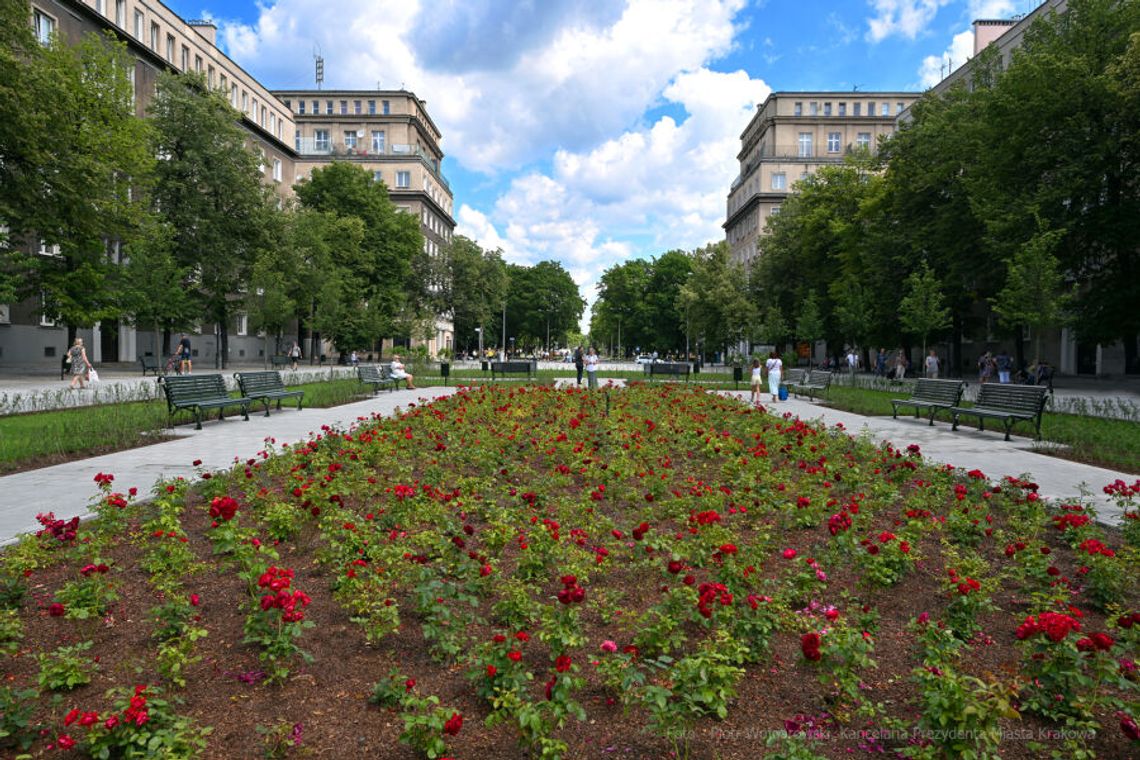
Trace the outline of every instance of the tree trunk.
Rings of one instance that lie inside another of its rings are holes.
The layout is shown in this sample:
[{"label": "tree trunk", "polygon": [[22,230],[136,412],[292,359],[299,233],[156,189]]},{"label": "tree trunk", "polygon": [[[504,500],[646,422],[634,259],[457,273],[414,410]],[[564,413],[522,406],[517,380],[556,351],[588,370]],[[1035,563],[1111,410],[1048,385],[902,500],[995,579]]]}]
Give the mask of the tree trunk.
[{"label": "tree trunk", "polygon": [[1123,337],[1123,344],[1125,356],[1125,374],[1140,374],[1140,362],[1138,362],[1137,335],[1134,333]]}]

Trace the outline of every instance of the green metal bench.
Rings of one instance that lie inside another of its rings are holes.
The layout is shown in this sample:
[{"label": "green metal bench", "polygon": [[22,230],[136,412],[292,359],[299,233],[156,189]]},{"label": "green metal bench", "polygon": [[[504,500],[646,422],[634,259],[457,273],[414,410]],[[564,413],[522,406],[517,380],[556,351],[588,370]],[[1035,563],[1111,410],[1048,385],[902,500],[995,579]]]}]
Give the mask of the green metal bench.
[{"label": "green metal bench", "polygon": [[918,378],[910,398],[904,399],[891,399],[893,410],[893,417],[897,419],[898,407],[915,407],[915,418],[919,419],[920,409],[928,409],[929,426],[933,426],[935,414],[940,410],[948,410],[959,405],[966,384],[959,380]]},{"label": "green metal bench", "polygon": [[138,358],[144,378],[149,371],[157,377],[162,373],[162,368],[155,357],[150,355],[145,356],[141,356]]},{"label": "green metal bench", "polygon": [[645,371],[651,380],[654,376],[665,375],[678,377],[684,376],[686,383],[690,379],[691,365],[685,362],[656,362],[645,365]]},{"label": "green metal bench", "polygon": [[1030,386],[994,383],[981,384],[981,389],[974,406],[969,408],[954,406],[949,410],[952,414],[952,429],[957,430],[960,416],[976,416],[979,420],[979,430],[984,430],[984,422],[986,418],[999,419],[1004,423],[1006,441],[1011,440],[1010,431],[1014,423],[1021,420],[1035,421],[1036,438],[1040,439],[1040,428],[1048,390],[1047,386]]},{"label": "green metal bench", "polygon": [[503,376],[513,374],[525,374],[528,380],[532,380],[536,378],[536,363],[529,361],[493,361],[490,364],[493,382],[496,378],[496,375]]},{"label": "green metal bench", "polygon": [[391,386],[389,391],[394,391],[398,386],[399,380],[391,376],[390,369],[390,365],[385,364],[379,365],[361,365],[357,367],[359,378],[361,383],[373,385],[373,395],[382,387],[387,384]]},{"label": "green metal bench", "polygon": [[822,395],[827,393],[834,373],[829,371],[812,370],[806,375],[802,381],[794,384],[790,382],[786,383],[791,391],[792,391],[798,396],[802,395],[806,393],[813,401],[817,392]]},{"label": "green metal bench", "polygon": [[292,360],[289,356],[283,355],[272,355],[270,358],[270,365],[273,367],[279,367],[283,368],[292,365]]},{"label": "green metal bench", "polygon": [[219,409],[219,420],[224,419],[225,407],[230,406],[239,406],[244,419],[248,421],[248,408],[252,399],[243,397],[236,398],[229,395],[222,374],[210,374],[206,375],[170,375],[158,378],[158,382],[163,386],[168,406],[168,416],[171,420],[178,409],[189,409],[193,411],[196,423],[196,429],[201,430],[203,413],[211,409]]},{"label": "green metal bench", "polygon": [[297,398],[297,411],[301,410],[303,401],[304,391],[299,390],[291,391],[286,388],[279,371],[255,371],[253,372],[240,372],[233,374],[239,385],[241,395],[252,400],[261,400],[265,405],[265,416],[270,416],[269,409],[272,401],[276,400],[277,410],[281,409],[282,399]]}]

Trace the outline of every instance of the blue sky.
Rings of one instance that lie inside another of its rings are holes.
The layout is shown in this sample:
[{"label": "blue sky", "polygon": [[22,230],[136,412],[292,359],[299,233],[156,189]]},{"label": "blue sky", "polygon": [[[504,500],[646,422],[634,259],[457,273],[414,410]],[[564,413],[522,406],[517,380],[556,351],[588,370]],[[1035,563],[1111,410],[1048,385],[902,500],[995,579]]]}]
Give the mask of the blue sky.
[{"label": "blue sky", "polygon": [[454,192],[457,231],[521,264],[556,259],[566,267],[590,302],[602,271],[631,257],[652,256],[673,248],[690,249],[722,238],[727,190],[738,169],[739,137],[759,103],[773,90],[921,90],[937,81],[947,60],[959,66],[972,51],[971,20],[1006,17],[1034,9],[1036,0],[430,0],[164,0],[184,18],[213,18],[219,25],[219,43],[229,55],[271,89],[313,86],[313,50],[322,51],[326,88],[407,88],[423,99],[444,136],[444,172]]}]

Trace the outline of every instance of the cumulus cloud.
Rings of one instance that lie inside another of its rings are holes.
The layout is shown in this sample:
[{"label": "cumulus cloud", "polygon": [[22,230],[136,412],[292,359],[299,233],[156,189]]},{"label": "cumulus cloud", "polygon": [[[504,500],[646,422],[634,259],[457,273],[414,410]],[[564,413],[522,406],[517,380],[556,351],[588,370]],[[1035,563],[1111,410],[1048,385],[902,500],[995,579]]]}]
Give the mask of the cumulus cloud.
[{"label": "cumulus cloud", "polygon": [[933,55],[925,57],[919,69],[919,74],[921,85],[927,88],[935,85],[968,60],[973,55],[974,41],[974,35],[972,30],[968,30],[955,35],[950,45],[945,52],[938,56]]},{"label": "cumulus cloud", "polygon": [[872,42],[879,42],[893,35],[898,35],[913,40],[926,29],[942,6],[949,4],[952,0],[868,0],[876,15],[867,20],[868,26],[867,39]]},{"label": "cumulus cloud", "polygon": [[1014,0],[969,0],[968,5],[969,21],[984,19],[990,20],[1010,18],[1014,10]]}]

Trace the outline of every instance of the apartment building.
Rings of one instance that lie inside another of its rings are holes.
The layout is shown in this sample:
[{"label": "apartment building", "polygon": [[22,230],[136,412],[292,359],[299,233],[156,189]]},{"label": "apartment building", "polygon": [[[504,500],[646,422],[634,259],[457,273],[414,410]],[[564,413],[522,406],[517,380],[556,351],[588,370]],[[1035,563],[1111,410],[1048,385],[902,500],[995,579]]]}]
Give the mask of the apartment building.
[{"label": "apartment building", "polygon": [[918,98],[918,94],[902,92],[773,92],[759,107],[741,136],[741,149],[737,157],[741,169],[731,186],[727,201],[726,221],[723,225],[734,261],[747,264],[756,256],[756,244],[770,218],[777,214],[796,183],[814,173],[822,166],[842,163],[848,155],[858,151],[874,151],[880,138],[893,133],[897,117]]},{"label": "apartment building", "polygon": [[[441,170],[443,154],[440,146],[442,135],[428,113],[425,102],[409,91],[302,90],[278,90],[273,93],[290,111],[295,124],[294,145],[296,156],[294,181],[299,182],[310,176],[312,170],[334,160],[355,163],[370,173],[375,181],[385,183],[392,201],[401,209],[420,219],[425,253],[434,257],[451,241],[455,226],[451,189]],[[435,321],[434,334],[426,343],[431,354],[453,347],[454,325],[449,315],[439,315]]]}]

